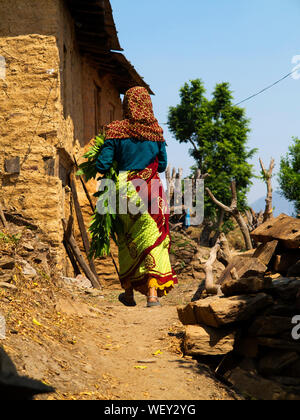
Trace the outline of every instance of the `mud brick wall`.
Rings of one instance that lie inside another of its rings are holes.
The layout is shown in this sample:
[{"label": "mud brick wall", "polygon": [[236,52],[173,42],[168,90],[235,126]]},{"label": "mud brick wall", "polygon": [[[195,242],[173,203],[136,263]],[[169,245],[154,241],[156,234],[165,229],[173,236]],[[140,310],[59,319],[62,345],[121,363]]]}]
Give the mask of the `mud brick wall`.
[{"label": "mud brick wall", "polygon": [[[3,18],[0,22],[0,55],[5,63],[5,78],[0,79],[0,147],[2,152],[0,156],[0,199],[5,208],[14,209],[37,224],[49,237],[57,251],[57,268],[66,271],[66,256],[62,245],[63,233],[61,218],[69,216],[71,195],[67,183],[73,155],[79,160],[88,144],[94,136],[96,119],[99,127],[109,123],[112,116],[117,119],[122,117],[122,107],[118,90],[113,84],[110,74],[101,74],[91,60],[81,54],[76,42],[74,23],[68,10],[62,0],[0,0],[0,14]],[[88,226],[90,216],[86,198],[78,182],[79,197]],[[97,88],[100,93],[100,100],[97,109],[95,102]],[[92,182],[89,186],[91,194],[95,192],[96,184]]]}]

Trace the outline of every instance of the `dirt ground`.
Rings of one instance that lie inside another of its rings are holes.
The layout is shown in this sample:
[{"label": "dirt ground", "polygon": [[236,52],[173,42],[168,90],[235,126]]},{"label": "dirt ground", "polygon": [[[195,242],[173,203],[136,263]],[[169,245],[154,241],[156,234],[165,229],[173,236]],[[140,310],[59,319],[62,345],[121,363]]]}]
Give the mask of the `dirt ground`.
[{"label": "dirt ground", "polygon": [[84,291],[67,288],[57,281],[50,289],[48,280],[41,279],[33,284],[29,281],[18,285],[18,291],[1,290],[0,311],[6,318],[7,326],[7,339],[1,342],[15,364],[20,374],[30,376],[50,384],[56,389],[56,393],[39,399],[60,400],[97,400],[101,399],[118,400],[232,400],[238,398],[233,392],[215,379],[207,367],[190,358],[184,357],[181,351],[183,329],[177,317],[176,305],[190,301],[197,288],[197,282],[181,282],[180,286],[167,297],[162,300],[163,308],[146,309],[144,296],[135,296],[138,304],[136,308],[127,308],[118,303],[119,288],[88,294]]}]

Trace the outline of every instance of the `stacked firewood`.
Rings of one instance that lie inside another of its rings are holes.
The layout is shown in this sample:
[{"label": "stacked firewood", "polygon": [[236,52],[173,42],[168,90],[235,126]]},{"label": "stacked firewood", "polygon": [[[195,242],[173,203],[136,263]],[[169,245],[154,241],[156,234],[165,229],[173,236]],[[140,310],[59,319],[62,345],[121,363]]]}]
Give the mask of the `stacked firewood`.
[{"label": "stacked firewood", "polygon": [[217,296],[208,296],[178,309],[179,318],[186,327],[184,347],[187,355],[199,357],[204,356],[216,356],[221,357],[217,372],[240,391],[252,398],[263,399],[300,399],[300,326],[296,324],[300,322],[300,220],[282,214],[278,218],[269,220],[257,228],[252,234],[252,238],[260,244],[256,250],[235,256],[225,262],[226,268],[216,282],[220,292]]}]

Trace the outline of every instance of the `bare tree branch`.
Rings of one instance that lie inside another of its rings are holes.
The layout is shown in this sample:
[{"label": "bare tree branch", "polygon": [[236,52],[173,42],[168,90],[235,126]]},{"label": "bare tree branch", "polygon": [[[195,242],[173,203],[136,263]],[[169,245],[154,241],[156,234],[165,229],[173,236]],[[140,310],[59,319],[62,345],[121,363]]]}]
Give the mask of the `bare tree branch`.
[{"label": "bare tree branch", "polygon": [[265,222],[273,218],[273,196],[272,179],[273,173],[275,166],[275,161],[272,157],[270,164],[269,169],[267,170],[264,165],[262,160],[261,158],[259,159],[263,177],[267,187],[267,191],[266,204],[265,211],[263,217],[263,222]]},{"label": "bare tree branch", "polygon": [[232,199],[231,208],[225,205],[215,198],[215,197],[212,193],[209,188],[205,188],[210,197],[215,204],[222,209],[233,216],[236,220],[242,232],[247,250],[253,249],[252,241],[250,235],[249,229],[243,217],[238,209],[238,202],[237,197],[236,182],[232,180],[231,187],[232,195]]}]

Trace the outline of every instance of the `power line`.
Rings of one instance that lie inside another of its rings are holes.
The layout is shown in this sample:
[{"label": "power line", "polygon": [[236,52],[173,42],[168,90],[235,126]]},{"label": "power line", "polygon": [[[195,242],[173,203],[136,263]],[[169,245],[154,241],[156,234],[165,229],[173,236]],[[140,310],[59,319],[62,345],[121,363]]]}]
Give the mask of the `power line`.
[{"label": "power line", "polygon": [[237,106],[249,100],[250,100],[259,95],[270,89],[281,82],[286,79],[293,74],[299,70],[298,67],[291,72],[286,75],[274,83],[263,89],[257,93],[243,100],[236,104],[234,105]]},{"label": "power line", "polygon": [[[258,92],[235,104],[234,106],[238,106],[256,97],[270,89],[283,81],[293,74],[300,70],[299,69],[299,68],[294,69],[294,70],[272,84]],[[168,123],[161,123],[161,125],[168,125]]]}]

